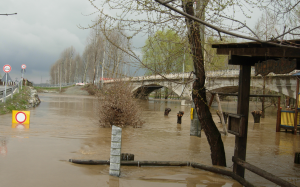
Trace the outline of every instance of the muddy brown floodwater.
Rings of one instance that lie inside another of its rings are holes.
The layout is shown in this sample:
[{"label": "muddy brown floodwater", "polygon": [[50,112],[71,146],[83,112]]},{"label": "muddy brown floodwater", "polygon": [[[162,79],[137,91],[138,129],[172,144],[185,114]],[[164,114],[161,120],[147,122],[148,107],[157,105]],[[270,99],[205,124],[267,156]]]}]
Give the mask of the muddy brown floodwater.
[{"label": "muddy brown floodwater", "polygon": [[[30,129],[11,128],[12,116],[9,114],[0,116],[0,187],[7,187],[49,187],[63,187],[67,186],[78,187],[86,186],[97,187],[107,186],[111,187],[168,186],[176,187],[183,186],[189,187],[204,186],[237,187],[242,185],[228,177],[189,167],[138,167],[122,166],[120,178],[108,176],[110,166],[102,165],[79,165],[70,163],[67,159],[87,159],[108,160],[110,152],[110,141],[111,129],[98,127],[97,102],[92,96],[77,96],[53,94],[39,94],[42,103],[36,108],[31,109]],[[202,131],[202,138],[189,136],[190,125],[189,106],[180,106],[180,102],[172,101],[168,102],[152,100],[148,101],[138,101],[144,110],[143,117],[146,122],[142,128],[123,128],[122,143],[122,152],[135,154],[135,160],[170,161],[191,161],[211,165],[210,150],[205,136]],[[247,161],[288,181],[299,186],[300,182],[300,166],[293,163],[294,159],[294,153],[300,151],[300,136],[283,132],[275,133],[276,109],[268,108],[266,119],[262,119],[260,124],[254,124],[252,116],[249,117],[249,123],[247,153]],[[234,135],[222,136],[225,147],[228,170],[232,170],[232,163],[231,158],[234,152]],[[258,186],[277,186],[272,183],[246,170],[246,179]],[[235,112],[236,103],[223,103],[223,111]],[[178,111],[185,111],[181,125],[177,125],[177,115]],[[163,116],[166,107],[172,110],[168,117]],[[211,108],[215,122],[219,121],[214,108]],[[250,111],[256,108],[256,104],[252,102]],[[223,128],[217,123],[219,130]]]}]

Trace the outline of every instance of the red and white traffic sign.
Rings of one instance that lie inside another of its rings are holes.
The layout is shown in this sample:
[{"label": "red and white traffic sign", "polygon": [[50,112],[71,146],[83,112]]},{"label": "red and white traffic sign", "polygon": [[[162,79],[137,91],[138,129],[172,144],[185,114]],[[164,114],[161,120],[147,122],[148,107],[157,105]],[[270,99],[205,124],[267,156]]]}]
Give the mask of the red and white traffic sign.
[{"label": "red and white traffic sign", "polygon": [[24,64],[22,64],[21,67],[22,69],[26,69],[26,65]]},{"label": "red and white traffic sign", "polygon": [[9,73],[11,70],[11,66],[7,64],[3,66],[3,70],[5,73]]},{"label": "red and white traffic sign", "polygon": [[24,123],[26,121],[27,117],[25,113],[23,112],[18,112],[15,116],[16,121],[19,123]]}]

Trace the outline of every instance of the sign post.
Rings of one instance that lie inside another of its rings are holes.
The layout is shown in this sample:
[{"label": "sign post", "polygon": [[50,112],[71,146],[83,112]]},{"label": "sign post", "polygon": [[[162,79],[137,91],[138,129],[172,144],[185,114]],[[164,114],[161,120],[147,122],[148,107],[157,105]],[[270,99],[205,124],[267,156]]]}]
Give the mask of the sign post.
[{"label": "sign post", "polygon": [[7,64],[3,66],[3,70],[6,74],[5,89],[4,96],[3,100],[5,104],[6,101],[6,92],[7,78],[7,72],[8,74],[11,70],[11,66]]},{"label": "sign post", "polygon": [[23,80],[23,74],[26,68],[26,65],[24,64],[21,65],[22,70],[22,74],[21,81],[22,81],[21,84],[21,88],[22,90]]}]

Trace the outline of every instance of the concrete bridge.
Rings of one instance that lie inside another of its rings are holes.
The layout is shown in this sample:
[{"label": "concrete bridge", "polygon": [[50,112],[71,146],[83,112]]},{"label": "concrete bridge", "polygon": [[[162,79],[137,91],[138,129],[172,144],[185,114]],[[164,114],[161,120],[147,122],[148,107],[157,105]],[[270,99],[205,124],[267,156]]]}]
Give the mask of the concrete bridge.
[{"label": "concrete bridge", "polygon": [[[145,76],[126,78],[120,79],[123,81],[128,81],[132,82],[133,87],[133,91],[135,96],[146,97],[155,90],[163,87],[167,87],[180,96],[187,97],[191,98],[192,85],[194,80],[193,74],[189,73],[178,73],[174,74],[168,74],[163,77],[159,75]],[[239,70],[223,70],[219,71],[206,71],[206,81],[205,85],[207,90],[211,91],[229,93],[234,93],[238,92]],[[266,78],[266,89],[280,93],[295,99],[295,93],[297,81],[295,76],[291,76],[295,73],[300,71],[294,71],[288,74],[277,75],[270,73]],[[263,89],[263,78],[260,76],[256,76],[253,68],[251,74],[251,88]],[[106,84],[111,84],[118,80],[107,80],[103,82]],[[177,84],[183,82],[184,79],[185,84]]]}]

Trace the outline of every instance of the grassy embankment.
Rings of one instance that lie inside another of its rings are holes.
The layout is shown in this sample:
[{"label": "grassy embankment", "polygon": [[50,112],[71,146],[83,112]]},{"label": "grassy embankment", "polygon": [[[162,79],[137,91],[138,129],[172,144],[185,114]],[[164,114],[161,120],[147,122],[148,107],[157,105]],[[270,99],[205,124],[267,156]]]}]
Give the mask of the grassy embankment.
[{"label": "grassy embankment", "polygon": [[[60,92],[60,88],[58,87],[34,87],[34,89],[36,89],[38,93],[41,93],[46,91],[51,92],[55,92],[59,93]],[[69,87],[75,86],[73,84],[72,86],[62,87],[61,88],[61,92],[63,92]]]},{"label": "grassy embankment", "polygon": [[16,93],[13,95],[13,99],[12,99],[9,97],[6,98],[6,102],[4,103],[0,101],[0,114],[4,114],[11,113],[13,109],[14,110],[22,110],[26,109],[28,105],[29,105],[28,100],[30,96],[31,92],[30,88],[24,85],[22,91],[20,88],[20,93]]}]

